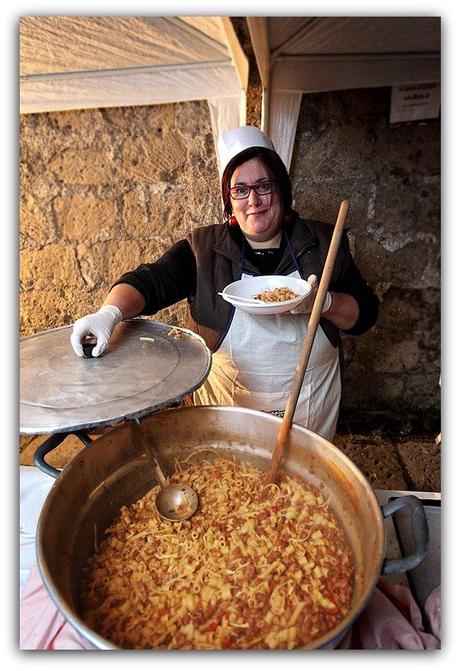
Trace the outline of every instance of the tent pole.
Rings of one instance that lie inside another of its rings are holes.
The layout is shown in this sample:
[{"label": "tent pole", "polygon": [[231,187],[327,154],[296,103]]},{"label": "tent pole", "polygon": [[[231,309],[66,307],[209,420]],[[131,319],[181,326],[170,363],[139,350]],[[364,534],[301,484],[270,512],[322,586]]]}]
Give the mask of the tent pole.
[{"label": "tent pole", "polygon": [[261,130],[268,134],[269,130],[270,102],[270,78],[271,64],[268,33],[268,21],[267,17],[246,17],[248,27],[262,84],[261,124]]},{"label": "tent pole", "polygon": [[240,99],[240,125],[245,125],[247,117],[247,93],[249,73],[249,62],[241,46],[230,18],[228,17],[220,17],[220,22],[225,36],[232,61],[236,71],[241,88]]},{"label": "tent pole", "polygon": [[261,110],[261,130],[269,136],[269,130],[270,108],[270,91],[269,87],[263,87],[262,93]]}]

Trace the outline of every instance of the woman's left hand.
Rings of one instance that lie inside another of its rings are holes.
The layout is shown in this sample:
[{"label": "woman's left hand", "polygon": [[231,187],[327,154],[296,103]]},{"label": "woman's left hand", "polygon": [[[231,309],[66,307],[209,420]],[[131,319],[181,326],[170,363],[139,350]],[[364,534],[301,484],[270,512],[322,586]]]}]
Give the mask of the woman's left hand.
[{"label": "woman's left hand", "polygon": [[[301,303],[290,311],[291,314],[308,314],[312,311],[317,293],[318,287],[317,275],[310,275],[307,280],[311,287],[311,290]],[[332,301],[331,294],[327,291],[322,312],[325,313],[330,308]]]}]

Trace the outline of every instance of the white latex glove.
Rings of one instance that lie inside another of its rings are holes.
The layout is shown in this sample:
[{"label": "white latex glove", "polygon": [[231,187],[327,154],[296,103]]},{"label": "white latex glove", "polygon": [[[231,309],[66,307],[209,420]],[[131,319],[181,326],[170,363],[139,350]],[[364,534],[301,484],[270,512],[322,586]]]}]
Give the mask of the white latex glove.
[{"label": "white latex glove", "polygon": [[[305,298],[298,306],[290,310],[290,314],[294,314],[311,313],[317,293],[318,287],[317,275],[310,275],[307,280],[308,284],[310,284],[312,288],[308,295]],[[327,291],[322,311],[322,314],[328,311],[332,302],[331,293]]]},{"label": "white latex glove", "polygon": [[77,320],[74,325],[70,340],[74,351],[78,356],[83,357],[84,355],[82,344],[85,335],[91,335],[97,338],[97,342],[92,352],[92,357],[97,357],[101,355],[108,345],[113,331],[116,325],[122,321],[122,314],[118,307],[113,305],[104,305],[96,313],[92,313]]}]

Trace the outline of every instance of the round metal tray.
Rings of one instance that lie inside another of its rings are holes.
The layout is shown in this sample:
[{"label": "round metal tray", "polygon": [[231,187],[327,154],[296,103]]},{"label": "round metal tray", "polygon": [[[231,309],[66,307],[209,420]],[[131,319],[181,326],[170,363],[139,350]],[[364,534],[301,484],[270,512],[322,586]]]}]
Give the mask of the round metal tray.
[{"label": "round metal tray", "polygon": [[[141,319],[123,321],[115,329],[109,346],[100,358],[80,358],[75,355],[70,344],[71,326],[54,329],[23,338],[20,343],[20,433],[25,434],[41,434],[56,433],[113,424],[120,420],[140,417],[178,402],[187,394],[198,388],[205,380],[210,370],[211,354],[203,339],[189,330],[178,328],[174,330],[170,325]],[[147,341],[140,340],[141,336],[152,339]],[[173,337],[177,331],[181,337]]]}]

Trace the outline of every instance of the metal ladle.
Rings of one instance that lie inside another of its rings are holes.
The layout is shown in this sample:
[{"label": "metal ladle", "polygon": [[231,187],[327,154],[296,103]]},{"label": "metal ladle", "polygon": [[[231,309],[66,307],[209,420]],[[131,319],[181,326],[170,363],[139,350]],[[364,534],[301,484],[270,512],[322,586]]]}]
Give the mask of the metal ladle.
[{"label": "metal ladle", "polygon": [[155,502],[156,508],[160,516],[167,521],[182,521],[188,519],[196,512],[198,505],[198,497],[195,491],[189,486],[182,483],[168,484],[166,479],[161,469],[151,446],[144,438],[141,431],[139,419],[135,418],[132,423],[133,428],[134,438],[145,453],[153,469],[160,486],[160,491],[157,496]]}]

